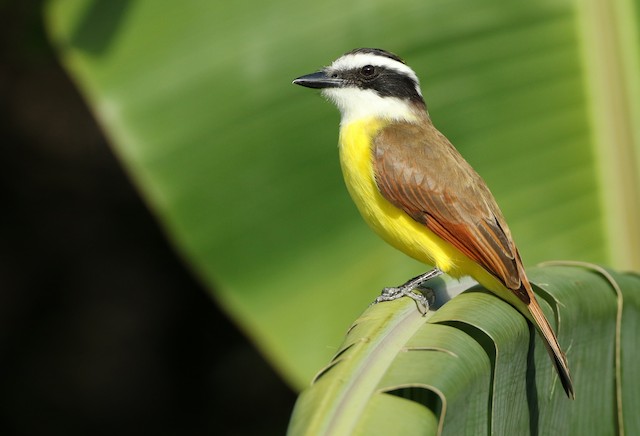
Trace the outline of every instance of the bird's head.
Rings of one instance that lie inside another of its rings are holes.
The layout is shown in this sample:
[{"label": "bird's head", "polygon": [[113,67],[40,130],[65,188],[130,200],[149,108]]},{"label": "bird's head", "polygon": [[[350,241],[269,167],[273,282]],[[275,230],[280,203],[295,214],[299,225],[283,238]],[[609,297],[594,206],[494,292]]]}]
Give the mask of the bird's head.
[{"label": "bird's head", "polygon": [[341,112],[343,124],[366,118],[382,118],[401,121],[414,121],[422,114],[427,113],[418,79],[414,71],[397,56],[385,50],[368,48],[359,48],[342,55],[331,64],[317,72],[299,77],[293,81],[294,84],[322,90],[322,94],[334,103]]}]

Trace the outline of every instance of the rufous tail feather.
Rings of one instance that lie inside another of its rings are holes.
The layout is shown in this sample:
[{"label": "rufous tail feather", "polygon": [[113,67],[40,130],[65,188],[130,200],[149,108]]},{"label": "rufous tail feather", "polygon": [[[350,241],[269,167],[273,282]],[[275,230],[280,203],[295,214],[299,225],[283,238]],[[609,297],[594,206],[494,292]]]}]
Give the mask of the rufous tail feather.
[{"label": "rufous tail feather", "polygon": [[575,399],[575,395],[573,385],[566,358],[560,347],[555,334],[549,324],[540,307],[535,300],[532,300],[529,306],[529,310],[538,329],[544,338],[544,343],[557,371],[559,378],[566,393],[570,399]]}]

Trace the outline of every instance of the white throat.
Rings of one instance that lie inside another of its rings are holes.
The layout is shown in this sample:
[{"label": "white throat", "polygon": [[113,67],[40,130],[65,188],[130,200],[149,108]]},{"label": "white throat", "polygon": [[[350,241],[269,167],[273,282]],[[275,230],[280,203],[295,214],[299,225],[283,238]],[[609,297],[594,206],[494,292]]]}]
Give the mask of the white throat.
[{"label": "white throat", "polygon": [[410,103],[406,100],[394,97],[382,97],[372,90],[365,90],[357,88],[327,88],[322,91],[322,94],[335,104],[341,113],[341,124],[346,125],[352,122],[368,118],[381,118],[396,121],[416,121],[418,116]]}]

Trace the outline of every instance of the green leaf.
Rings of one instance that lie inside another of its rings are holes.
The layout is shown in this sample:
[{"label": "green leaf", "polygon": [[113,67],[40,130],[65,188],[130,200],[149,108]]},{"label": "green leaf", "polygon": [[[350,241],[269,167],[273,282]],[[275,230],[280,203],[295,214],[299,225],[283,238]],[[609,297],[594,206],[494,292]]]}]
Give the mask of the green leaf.
[{"label": "green leaf", "polygon": [[[635,3],[626,0],[581,2],[541,0],[515,3],[464,0],[326,1],[213,2],[50,0],[46,13],[49,31],[60,58],[81,89],[122,162],[187,264],[293,386],[304,387],[317,367],[331,356],[345,328],[375,296],[372,290],[395,284],[425,269],[379,241],[362,222],[343,187],[336,152],[338,118],[336,110],[309,91],[291,85],[292,79],[326,64],[345,51],[358,46],[378,46],[400,53],[420,75],[432,118],[487,181],[499,201],[527,264],[558,258],[640,267],[637,228],[637,181],[639,57]],[[601,27],[603,14],[592,12],[591,4],[614,9],[613,22]],[[612,55],[605,75],[591,69]],[[603,48],[593,43],[614,36],[611,44]]]},{"label": "green leaf", "polygon": [[[640,277],[616,273],[588,265],[577,268],[575,264],[534,269],[531,275],[539,289],[539,299],[549,319],[555,320],[559,341],[565,349],[574,380],[576,400],[567,399],[542,341],[517,311],[493,295],[475,287],[422,317],[411,300],[403,299],[370,307],[354,324],[336,356],[299,397],[289,428],[290,435],[369,434],[599,434],[636,434],[640,429],[636,411],[637,401],[639,341],[633,330],[624,330],[619,322],[636,323],[640,314]],[[391,400],[392,396],[408,397],[410,401]],[[389,402],[389,409],[381,410],[379,404]],[[622,332],[623,341],[616,342]]]}]

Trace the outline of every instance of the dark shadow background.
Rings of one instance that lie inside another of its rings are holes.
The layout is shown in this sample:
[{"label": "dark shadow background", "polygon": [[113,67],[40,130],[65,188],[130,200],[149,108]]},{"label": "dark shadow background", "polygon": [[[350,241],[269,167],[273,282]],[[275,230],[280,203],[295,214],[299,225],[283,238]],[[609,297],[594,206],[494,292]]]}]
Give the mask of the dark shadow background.
[{"label": "dark shadow background", "polygon": [[0,196],[2,203],[0,215],[0,433],[4,435],[203,435],[284,434],[295,397],[219,309],[174,253],[112,153],[77,90],[57,62],[43,30],[41,0],[0,0]]}]

